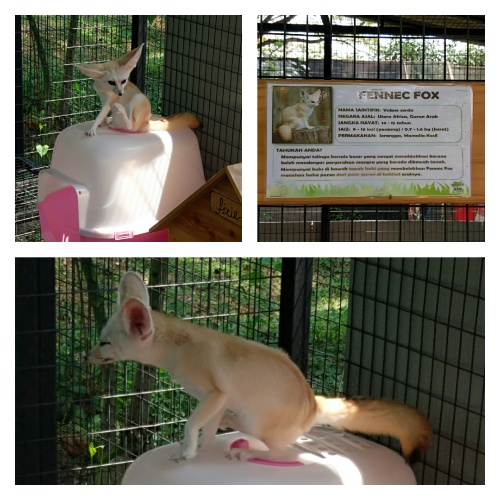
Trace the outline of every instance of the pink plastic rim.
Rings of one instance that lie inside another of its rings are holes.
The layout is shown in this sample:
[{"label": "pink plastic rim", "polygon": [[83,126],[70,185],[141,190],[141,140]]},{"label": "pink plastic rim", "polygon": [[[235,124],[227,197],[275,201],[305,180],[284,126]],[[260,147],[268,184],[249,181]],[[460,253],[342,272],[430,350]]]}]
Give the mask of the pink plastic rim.
[{"label": "pink plastic rim", "polygon": [[302,462],[298,461],[275,461],[267,459],[259,458],[252,458],[248,461],[254,463],[261,465],[273,466],[288,467],[292,467],[301,466],[305,465]]},{"label": "pink plastic rim", "polygon": [[[261,465],[272,466],[286,467],[290,467],[303,466],[304,464],[299,461],[277,461],[261,458],[256,457],[248,460],[249,462]],[[248,440],[242,438],[235,441],[230,444],[230,449],[236,448],[245,449],[249,449],[249,444]]]}]

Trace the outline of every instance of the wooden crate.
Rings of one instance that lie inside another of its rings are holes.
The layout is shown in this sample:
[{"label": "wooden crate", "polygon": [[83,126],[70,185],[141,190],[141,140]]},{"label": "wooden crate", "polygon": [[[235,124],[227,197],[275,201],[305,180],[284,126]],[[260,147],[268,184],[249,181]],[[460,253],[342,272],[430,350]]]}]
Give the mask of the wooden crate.
[{"label": "wooden crate", "polygon": [[235,164],[224,168],[150,229],[151,232],[169,228],[169,241],[182,241],[186,242],[203,241],[219,241],[238,242],[242,241],[242,164]]}]

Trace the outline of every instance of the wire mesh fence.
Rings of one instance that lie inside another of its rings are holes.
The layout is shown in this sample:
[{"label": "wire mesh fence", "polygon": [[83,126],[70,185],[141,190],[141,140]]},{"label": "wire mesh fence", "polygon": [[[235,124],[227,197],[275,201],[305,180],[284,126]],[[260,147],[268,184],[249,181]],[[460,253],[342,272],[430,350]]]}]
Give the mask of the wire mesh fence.
[{"label": "wire mesh fence", "polygon": [[[287,267],[281,258],[97,258],[93,259],[16,259],[16,484],[119,484],[128,465],[144,452],[181,439],[184,424],[196,405],[196,400],[186,394],[164,370],[128,361],[99,366],[85,364],[84,356],[97,341],[102,327],[115,308],[117,282],[126,270],[134,270],[143,276],[148,288],[152,308],[233,335],[238,335],[276,347],[283,345],[282,318],[296,313],[293,305],[286,306]],[[303,339],[293,336],[292,347],[307,346],[298,356],[306,361],[305,374],[315,393],[331,396],[356,395],[396,399],[418,407],[431,421],[434,433],[431,446],[424,458],[414,469],[419,484],[483,484],[485,451],[484,400],[484,259],[346,259],[314,258],[308,275],[310,296],[300,307],[310,311]],[[399,444],[382,438],[382,443],[399,450]]]},{"label": "wire mesh fence", "polygon": [[349,334],[347,338],[345,388],[348,394],[375,395],[392,399],[400,399],[420,408],[429,417],[434,432],[432,445],[421,463],[415,465],[414,471],[420,484],[484,484],[485,478],[485,276],[484,259],[401,259],[354,259],[352,265],[349,310]]},{"label": "wire mesh fence", "polygon": [[225,166],[241,162],[241,16],[42,16],[16,16],[16,115],[15,119],[16,149],[15,168],[16,202],[16,240],[21,241],[40,241],[40,235],[36,197],[38,173],[49,166],[55,141],[60,131],[71,125],[85,121],[94,120],[101,107],[100,99],[93,88],[91,80],[74,68],[73,63],[102,62],[119,58],[135,46],[145,42],[145,50],[131,78],[151,100],[153,114],[166,116],[185,111],[193,112],[205,126],[197,132],[206,179],[211,178]]},{"label": "wire mesh fence", "polygon": [[258,78],[340,79],[415,80],[474,80],[483,81],[485,77],[484,43],[485,16],[394,16],[380,15],[374,16],[288,15],[260,15],[257,22],[258,45]]},{"label": "wire mesh fence", "polygon": [[[402,16],[260,15],[257,20],[257,78],[266,79],[310,80],[411,81],[416,82],[485,81],[485,16]],[[274,206],[259,205],[258,210],[258,241],[484,241],[484,203],[469,205],[461,203],[434,204],[376,205],[367,203],[365,207],[349,204],[331,204],[323,207],[302,205]]]},{"label": "wire mesh fence", "polygon": [[[63,419],[59,424],[59,482],[119,484],[127,466],[142,453],[162,445],[181,440],[184,423],[194,408],[196,401],[181,390],[163,370],[130,362],[92,368],[82,362],[82,357],[90,346],[97,343],[100,327],[114,309],[114,291],[124,270],[134,270],[143,276],[149,288],[151,304],[154,309],[173,314],[198,324],[264,342],[270,345],[277,345],[276,328],[279,305],[279,264],[271,259],[206,259],[100,259],[92,261],[77,259],[61,263],[58,270],[59,326],[58,358],[59,362],[58,393],[65,409]],[[102,447],[95,457],[90,457],[88,449],[89,442]],[[83,444],[75,452],[67,446],[77,440]],[[78,329],[67,318],[75,318],[79,325]]]},{"label": "wire mesh fence", "polygon": [[259,205],[258,210],[259,219],[258,230],[258,241],[267,242],[308,241],[375,241],[402,242],[415,241],[435,242],[452,241],[456,242],[485,241],[485,206],[477,204],[464,205],[460,204],[429,204],[425,205],[338,205],[316,206],[275,206]]},{"label": "wire mesh fence", "polygon": [[[282,265],[282,259],[265,258],[129,259],[82,259],[57,259],[53,268],[52,297],[54,301],[55,323],[51,336],[54,340],[54,391],[48,391],[55,433],[45,445],[56,444],[53,468],[41,473],[39,464],[30,468],[30,472],[18,476],[18,482],[52,482],[56,477],[59,484],[115,484],[120,482],[128,465],[142,453],[162,445],[181,440],[184,422],[197,404],[163,370],[130,362],[93,367],[84,363],[84,356],[91,346],[97,343],[100,330],[114,310],[116,287],[125,270],[133,270],[143,276],[148,287],[152,308],[163,312],[173,314],[195,323],[278,347]],[[343,376],[343,352],[345,344],[349,274],[350,263],[348,259],[323,259],[314,261],[312,299],[316,317],[310,326],[310,346],[308,352],[310,382],[316,390],[333,395],[342,394]],[[23,415],[37,410],[41,403],[35,399],[17,409]],[[40,438],[20,439],[20,446],[32,446],[39,443]],[[35,293],[18,295],[20,303],[40,298]],[[41,338],[48,334],[45,327],[37,326],[32,334]],[[16,264],[23,270],[27,265],[27,261],[21,258]],[[50,461],[47,452],[42,460],[46,468]],[[24,340],[28,332],[21,329],[17,334]],[[38,363],[30,369],[31,375],[39,369]],[[44,266],[53,259],[41,259]],[[39,276],[45,283],[48,276]],[[39,273],[29,269],[31,276]]]}]

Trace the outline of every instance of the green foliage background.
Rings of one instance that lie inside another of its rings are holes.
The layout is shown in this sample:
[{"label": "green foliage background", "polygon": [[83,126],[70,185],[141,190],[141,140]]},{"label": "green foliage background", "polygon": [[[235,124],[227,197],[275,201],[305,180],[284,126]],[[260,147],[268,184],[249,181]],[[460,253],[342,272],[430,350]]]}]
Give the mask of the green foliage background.
[{"label": "green foliage background", "polygon": [[[197,402],[181,390],[163,370],[143,366],[133,362],[120,362],[113,365],[93,366],[84,363],[83,356],[98,340],[100,329],[113,311],[118,281],[125,270],[134,270],[143,276],[149,288],[152,308],[234,335],[239,335],[276,347],[278,339],[282,262],[280,258],[204,258],[104,259],[57,259],[57,285],[58,427],[61,444],[60,455],[60,482],[97,483],[118,483],[125,468],[135,457],[149,449],[180,440],[184,424]],[[347,324],[350,263],[348,259],[319,258],[314,260],[308,379],[316,393],[334,395],[343,393],[343,365]],[[82,444],[75,453],[75,443]]]}]

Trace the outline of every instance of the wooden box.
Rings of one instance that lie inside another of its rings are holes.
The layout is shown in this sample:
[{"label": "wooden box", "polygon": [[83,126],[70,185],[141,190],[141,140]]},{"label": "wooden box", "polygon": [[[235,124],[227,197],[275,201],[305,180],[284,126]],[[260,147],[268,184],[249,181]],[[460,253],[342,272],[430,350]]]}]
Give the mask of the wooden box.
[{"label": "wooden box", "polygon": [[150,233],[169,228],[169,241],[219,241],[238,242],[242,241],[242,163],[225,167],[150,229]]}]

